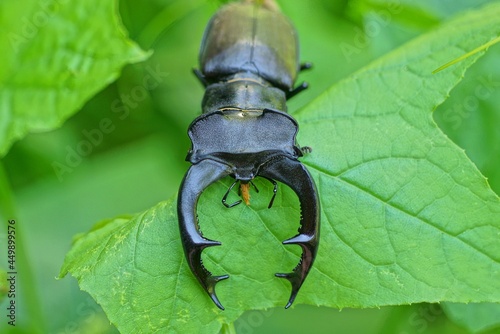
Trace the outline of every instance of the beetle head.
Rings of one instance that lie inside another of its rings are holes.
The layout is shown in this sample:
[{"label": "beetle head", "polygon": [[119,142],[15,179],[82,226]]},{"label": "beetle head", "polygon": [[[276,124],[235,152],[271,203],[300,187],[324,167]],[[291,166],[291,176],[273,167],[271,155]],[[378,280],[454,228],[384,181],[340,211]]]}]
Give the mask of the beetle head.
[{"label": "beetle head", "polygon": [[251,170],[255,176],[258,168],[265,160],[277,155],[285,155],[296,159],[298,150],[295,144],[295,139],[298,128],[296,121],[289,115],[281,111],[266,109],[262,111],[235,109],[228,108],[199,116],[191,124],[188,131],[189,136],[192,142],[192,147],[187,156],[187,160],[194,164],[204,159],[212,159],[230,166],[232,173],[240,175],[244,179],[251,179]]},{"label": "beetle head", "polygon": [[[303,251],[300,262],[291,273],[280,273],[275,276],[287,279],[291,283],[292,291],[286,308],[292,304],[313,263],[316,254],[319,232],[319,201],[314,183],[306,168],[296,159],[301,155],[300,150],[295,144],[295,138],[298,128],[296,121],[284,112],[266,109],[262,111],[248,111],[235,109],[229,110],[225,109],[200,116],[189,126],[189,134],[193,146],[186,159],[193,164],[186,174],[180,188],[178,199],[178,213],[181,238],[188,263],[195,276],[217,306],[223,309],[215,293],[215,285],[220,281],[226,279],[228,275],[215,276],[204,267],[201,260],[201,253],[207,247],[220,245],[220,242],[204,238],[199,229],[196,206],[201,193],[211,184],[229,175],[246,184],[258,175],[269,180],[275,185],[274,193],[276,193],[276,181],[286,184],[298,195],[301,209],[301,226],[297,235],[282,243],[300,245]],[[235,203],[226,206],[231,208]],[[271,207],[274,196],[269,205]],[[224,204],[227,192],[223,199]]]}]

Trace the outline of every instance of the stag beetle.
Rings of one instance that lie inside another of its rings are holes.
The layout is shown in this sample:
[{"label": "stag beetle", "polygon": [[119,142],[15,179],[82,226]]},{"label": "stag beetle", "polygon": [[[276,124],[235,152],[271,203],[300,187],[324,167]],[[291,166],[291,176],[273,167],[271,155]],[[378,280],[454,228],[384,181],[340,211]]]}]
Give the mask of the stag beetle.
[{"label": "stag beetle", "polygon": [[228,279],[228,275],[215,276],[204,267],[201,260],[201,252],[208,247],[221,245],[221,243],[203,237],[198,227],[197,214],[197,202],[202,192],[211,184],[227,176],[236,179],[221,200],[226,207],[231,207],[241,202],[226,204],[227,195],[236,182],[240,182],[242,199],[248,202],[248,187],[256,177],[263,177],[274,184],[274,193],[269,204],[270,209],[277,190],[277,181],[287,184],[299,197],[301,213],[299,233],[282,243],[300,245],[302,249],[301,260],[291,273],[276,273],[277,277],[288,279],[291,284],[291,295],[285,308],[291,306],[315,259],[319,240],[320,209],[317,191],[313,180],[306,168],[298,160],[308,148],[300,148],[295,141],[298,128],[296,120],[286,113],[286,100],[308,87],[305,83],[293,88],[298,71],[311,66],[299,64],[297,35],[293,26],[272,1],[265,1],[258,6],[247,1],[225,5],[210,20],[204,34],[199,55],[201,70],[194,70],[195,74],[205,87],[205,92],[202,102],[202,114],[190,124],[188,131],[192,144],[186,159],[192,164],[184,177],[179,190],[177,208],[181,239],[189,267],[213,301],[220,309],[225,310],[216,295],[215,286],[220,280]]}]

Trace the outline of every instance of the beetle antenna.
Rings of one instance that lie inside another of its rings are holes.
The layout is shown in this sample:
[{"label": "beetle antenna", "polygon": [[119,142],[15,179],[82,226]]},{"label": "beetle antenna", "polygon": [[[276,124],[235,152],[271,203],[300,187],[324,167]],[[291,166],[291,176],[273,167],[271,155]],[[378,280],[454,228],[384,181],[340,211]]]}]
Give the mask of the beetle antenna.
[{"label": "beetle antenna", "polygon": [[257,193],[259,193],[259,190],[254,183],[255,182],[250,181],[249,182],[254,188]]},{"label": "beetle antenna", "polygon": [[232,184],[228,189],[222,199],[222,204],[227,208],[231,208],[241,203],[243,201],[241,200],[237,201],[231,204],[226,204],[227,198],[230,192],[238,181],[239,180],[235,180]]},{"label": "beetle antenna", "polygon": [[268,181],[272,183],[274,187],[273,190],[273,195],[269,203],[268,208],[269,209],[271,208],[274,202],[277,192],[277,182],[275,180],[265,177]]}]

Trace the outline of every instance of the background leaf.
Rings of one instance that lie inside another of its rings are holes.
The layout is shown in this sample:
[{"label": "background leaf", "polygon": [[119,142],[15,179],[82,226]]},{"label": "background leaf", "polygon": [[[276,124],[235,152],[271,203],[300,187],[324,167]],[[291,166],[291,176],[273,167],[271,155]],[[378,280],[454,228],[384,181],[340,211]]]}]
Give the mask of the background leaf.
[{"label": "background leaf", "polygon": [[[465,15],[397,50],[335,86],[296,115],[301,125],[300,142],[314,147],[314,152],[305,160],[316,177],[323,204],[322,242],[318,260],[296,301],[335,307],[365,307],[427,301],[499,301],[499,247],[492,237],[498,234],[500,206],[498,198],[465,154],[443,135],[432,120],[431,111],[444,100],[476,56],[434,76],[431,71],[462,52],[486,41],[497,33],[499,4]],[[266,198],[262,195],[270,192],[269,186],[262,182],[263,191],[252,200],[252,206],[222,211],[219,202],[227,184],[217,184],[205,192],[199,207],[200,222],[205,235],[223,242],[224,246],[205,251],[205,264],[216,274],[229,272],[232,278],[218,286],[218,294],[228,310],[223,313],[213,313],[214,308],[183,262],[172,202],[164,203],[131,220],[117,219],[79,239],[69,254],[60,275],[70,271],[107,311],[110,319],[126,332],[140,330],[127,319],[140,318],[152,328],[184,329],[186,325],[216,331],[222,322],[232,322],[244,309],[270,307],[287,299],[289,286],[271,277],[273,273],[291,268],[297,261],[297,249],[285,248],[278,243],[296,229],[298,214],[292,193],[282,188],[273,210],[265,210]],[[123,316],[124,306],[134,315]],[[168,320],[174,313],[177,320]],[[187,316],[190,320],[187,325],[183,323]]]},{"label": "background leaf", "polygon": [[118,77],[121,69],[125,64],[144,60],[149,55],[128,39],[117,15],[117,4],[116,0],[71,2],[30,0],[21,2],[5,1],[0,2],[0,29],[4,32],[0,36],[0,50],[4,64],[0,69],[0,156],[4,156],[12,143],[30,132],[48,131],[58,127],[70,116],[82,107],[83,103]]},{"label": "background leaf", "polygon": [[444,310],[451,319],[462,326],[466,328],[472,333],[476,333],[497,327],[499,323],[500,304],[496,303],[463,304],[453,303],[446,303],[444,306]]}]

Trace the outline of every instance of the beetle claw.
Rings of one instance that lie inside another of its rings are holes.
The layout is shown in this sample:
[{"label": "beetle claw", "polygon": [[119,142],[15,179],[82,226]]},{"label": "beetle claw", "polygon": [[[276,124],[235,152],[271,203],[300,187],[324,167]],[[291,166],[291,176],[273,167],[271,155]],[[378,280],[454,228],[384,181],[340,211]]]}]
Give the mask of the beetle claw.
[{"label": "beetle claw", "polygon": [[207,280],[207,289],[206,289],[210,297],[214,303],[219,309],[223,310],[225,309],[220,302],[215,292],[215,287],[216,283],[217,283],[230,277],[228,276],[230,275],[222,275],[218,276],[210,276]]},{"label": "beetle claw", "polygon": [[224,309],[217,297],[215,291],[215,285],[222,280],[227,279],[228,275],[215,276],[204,267],[201,258],[202,251],[208,247],[221,245],[220,242],[204,238],[199,230],[198,225],[196,210],[198,200],[203,190],[213,183],[229,174],[226,165],[210,160],[204,160],[190,167],[183,180],[180,188],[177,205],[180,234],[189,267],[212,300],[220,309]]},{"label": "beetle claw", "polygon": [[225,309],[220,302],[216,294],[215,289],[216,284],[221,281],[225,279],[229,278],[229,275],[220,275],[216,276],[206,269],[201,258],[201,254],[203,250],[208,247],[221,245],[221,242],[206,239],[201,242],[194,243],[186,245],[188,249],[190,249],[188,261],[191,269],[216,306],[223,310]]},{"label": "beetle claw", "polygon": [[297,160],[284,157],[281,159],[275,160],[263,166],[259,174],[267,178],[277,180],[287,185],[298,195],[301,208],[301,216],[299,234],[282,242],[286,245],[295,244],[301,246],[302,250],[301,258],[298,264],[291,273],[279,273],[275,276],[286,279],[292,284],[291,295],[285,308],[289,308],[295,300],[299,290],[308,274],[316,256],[319,239],[319,216],[320,209],[317,191],[311,176],[303,165]]},{"label": "beetle claw", "polygon": [[302,283],[299,276],[293,273],[276,273],[275,276],[281,278],[287,279],[291,284],[292,285],[292,289],[290,297],[284,309],[288,309],[293,303],[297,295],[299,290]]}]

